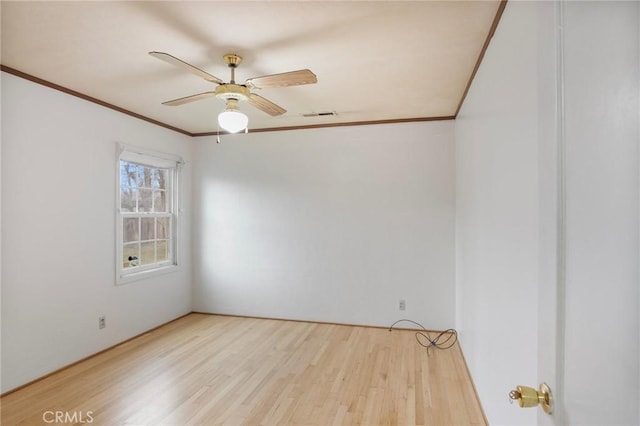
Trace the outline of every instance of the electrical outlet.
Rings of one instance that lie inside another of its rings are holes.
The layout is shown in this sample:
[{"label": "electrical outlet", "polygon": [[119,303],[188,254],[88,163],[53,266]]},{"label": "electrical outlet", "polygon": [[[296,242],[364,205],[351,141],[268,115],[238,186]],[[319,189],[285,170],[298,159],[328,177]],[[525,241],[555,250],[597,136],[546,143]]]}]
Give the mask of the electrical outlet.
[{"label": "electrical outlet", "polygon": [[406,301],[404,299],[400,299],[399,302],[399,310],[404,311],[406,308]]},{"label": "electrical outlet", "polygon": [[98,319],[98,323],[99,329],[102,329],[106,327],[106,317],[104,316],[100,316]]}]

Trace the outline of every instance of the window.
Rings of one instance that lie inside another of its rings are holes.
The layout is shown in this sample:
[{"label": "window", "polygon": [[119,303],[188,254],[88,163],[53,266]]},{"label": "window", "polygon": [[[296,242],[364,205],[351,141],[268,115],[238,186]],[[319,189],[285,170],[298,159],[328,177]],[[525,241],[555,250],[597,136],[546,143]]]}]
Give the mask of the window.
[{"label": "window", "polygon": [[178,167],[182,162],[178,159],[173,159],[146,154],[123,148],[118,159],[117,234],[117,282],[122,283],[146,277],[161,272],[167,272],[177,267],[177,189]]}]

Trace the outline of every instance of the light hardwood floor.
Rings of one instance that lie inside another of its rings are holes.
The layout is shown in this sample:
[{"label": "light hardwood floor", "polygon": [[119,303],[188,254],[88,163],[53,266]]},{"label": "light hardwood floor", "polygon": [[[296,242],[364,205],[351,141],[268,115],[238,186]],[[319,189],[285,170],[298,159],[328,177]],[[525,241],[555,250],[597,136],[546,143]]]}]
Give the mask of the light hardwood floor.
[{"label": "light hardwood floor", "polygon": [[411,331],[300,322],[244,318],[201,314],[191,314],[3,397],[1,401],[2,425],[35,425],[53,419],[56,411],[66,412],[94,425],[188,425],[347,424],[386,425],[390,424],[467,425],[486,424],[459,348],[427,351],[418,345]]}]

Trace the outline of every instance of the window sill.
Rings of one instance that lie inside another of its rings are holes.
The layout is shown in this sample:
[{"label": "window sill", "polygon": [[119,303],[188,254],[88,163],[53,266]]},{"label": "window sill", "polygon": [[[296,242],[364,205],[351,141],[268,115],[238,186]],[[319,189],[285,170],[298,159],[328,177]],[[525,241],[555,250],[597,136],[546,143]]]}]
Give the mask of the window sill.
[{"label": "window sill", "polygon": [[177,265],[168,265],[160,268],[148,270],[147,271],[135,272],[124,275],[117,275],[116,280],[116,285],[120,285],[128,283],[147,279],[171,273],[178,272],[181,268]]}]

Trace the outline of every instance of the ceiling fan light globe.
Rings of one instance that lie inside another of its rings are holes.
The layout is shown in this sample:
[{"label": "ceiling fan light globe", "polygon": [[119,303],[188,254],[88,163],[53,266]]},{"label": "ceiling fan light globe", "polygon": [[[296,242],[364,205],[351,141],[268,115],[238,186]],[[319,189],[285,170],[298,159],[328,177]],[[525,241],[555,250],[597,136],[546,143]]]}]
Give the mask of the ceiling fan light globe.
[{"label": "ceiling fan light globe", "polygon": [[248,117],[240,111],[236,110],[225,110],[218,115],[218,123],[221,128],[230,133],[237,133],[247,128],[248,122]]}]

